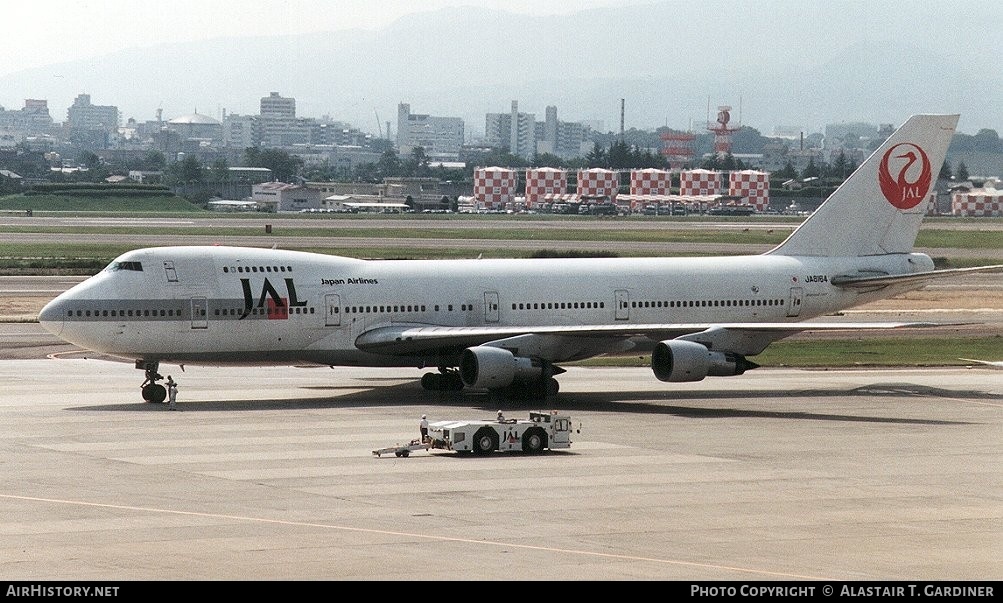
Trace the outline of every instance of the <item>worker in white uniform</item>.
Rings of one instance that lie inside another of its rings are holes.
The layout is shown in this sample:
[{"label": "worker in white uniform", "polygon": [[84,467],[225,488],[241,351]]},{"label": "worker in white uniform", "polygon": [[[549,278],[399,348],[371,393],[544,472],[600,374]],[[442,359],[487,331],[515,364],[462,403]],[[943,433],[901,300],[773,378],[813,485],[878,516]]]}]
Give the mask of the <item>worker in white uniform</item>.
[{"label": "worker in white uniform", "polygon": [[426,415],[422,414],[420,424],[421,442],[424,443],[427,441],[428,435],[428,423]]},{"label": "worker in white uniform", "polygon": [[176,410],[176,400],[178,388],[177,389],[177,384],[169,374],[167,380],[169,403],[169,410],[173,411]]}]

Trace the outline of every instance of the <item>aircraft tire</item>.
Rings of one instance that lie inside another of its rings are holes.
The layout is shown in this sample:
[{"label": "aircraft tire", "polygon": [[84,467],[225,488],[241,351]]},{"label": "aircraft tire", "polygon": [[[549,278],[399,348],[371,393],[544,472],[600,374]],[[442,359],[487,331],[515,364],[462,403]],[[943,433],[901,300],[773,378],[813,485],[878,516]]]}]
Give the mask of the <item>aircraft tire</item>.
[{"label": "aircraft tire", "polygon": [[427,391],[437,391],[441,392],[448,391],[461,391],[464,386],[462,380],[458,374],[450,373],[425,373],[421,379],[421,387]]},{"label": "aircraft tire", "polygon": [[460,391],[464,389],[464,384],[462,380],[458,374],[451,374],[447,379],[448,387],[448,391]]},{"label": "aircraft tire", "polygon": [[435,373],[425,373],[421,379],[421,387],[427,391],[435,391],[439,389],[439,375]]},{"label": "aircraft tire", "polygon": [[148,384],[142,388],[142,394],[144,401],[152,403],[163,403],[167,396],[166,388],[164,386],[157,384]]}]

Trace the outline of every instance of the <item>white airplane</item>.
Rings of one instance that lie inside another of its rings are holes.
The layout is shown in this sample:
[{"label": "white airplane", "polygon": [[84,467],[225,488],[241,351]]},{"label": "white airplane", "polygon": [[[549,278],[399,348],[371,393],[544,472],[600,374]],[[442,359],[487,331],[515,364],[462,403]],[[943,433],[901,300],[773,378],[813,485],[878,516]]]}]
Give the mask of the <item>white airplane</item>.
[{"label": "white airplane", "polygon": [[929,256],[911,251],[929,201],[928,195],[958,122],[958,115],[917,115],[910,118],[780,245],[762,255],[702,258],[531,259],[410,261],[371,261],[275,249],[208,246],[145,248],[124,253],[98,274],[55,298],[39,314],[41,325],[62,339],[101,354],[132,360],[146,375],[141,394],[146,401],[161,402],[165,395],[158,372],[160,363],[219,365],[287,365],[295,363],[348,366],[436,367],[420,381],[429,390],[488,389],[541,397],[556,395],[559,364],[605,354],[650,352],[654,377],[665,382],[699,381],[705,377],[738,375],[758,365],[750,360],[772,342],[805,330],[899,328],[926,323],[855,323],[803,322],[920,287],[933,278],[1003,266],[937,271]]}]

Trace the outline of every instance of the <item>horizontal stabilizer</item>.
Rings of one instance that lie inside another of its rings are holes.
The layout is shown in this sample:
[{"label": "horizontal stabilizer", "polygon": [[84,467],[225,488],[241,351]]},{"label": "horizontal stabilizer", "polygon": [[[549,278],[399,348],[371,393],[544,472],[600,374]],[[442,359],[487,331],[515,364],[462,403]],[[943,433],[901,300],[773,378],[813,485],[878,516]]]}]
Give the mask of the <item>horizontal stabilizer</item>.
[{"label": "horizontal stabilizer", "polygon": [[831,283],[836,286],[849,289],[868,289],[893,285],[914,284],[945,277],[956,276],[968,273],[993,272],[1003,271],[1003,265],[991,265],[978,267],[942,270],[936,270],[927,272],[895,275],[840,275],[832,278]]},{"label": "horizontal stabilizer", "polygon": [[962,358],[958,359],[963,361],[975,363],[987,366],[992,368],[999,369],[1003,369],[1003,361],[991,361],[974,359]]}]

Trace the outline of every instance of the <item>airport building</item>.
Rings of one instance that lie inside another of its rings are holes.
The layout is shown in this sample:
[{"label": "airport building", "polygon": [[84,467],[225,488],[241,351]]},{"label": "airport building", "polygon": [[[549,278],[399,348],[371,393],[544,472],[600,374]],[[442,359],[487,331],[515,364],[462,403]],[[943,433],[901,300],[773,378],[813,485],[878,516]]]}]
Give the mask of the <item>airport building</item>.
[{"label": "airport building", "polygon": [[560,169],[544,167],[526,170],[525,179],[525,198],[526,206],[530,208],[549,201],[556,196],[560,197],[567,194],[567,171]]},{"label": "airport building", "polygon": [[1003,190],[998,190],[990,186],[984,188],[952,193],[952,215],[974,217],[1003,217]]},{"label": "airport building", "polygon": [[618,195],[618,203],[627,204],[632,212],[641,212],[650,207],[654,207],[657,214],[659,206],[672,202],[671,192],[672,176],[670,171],[652,168],[630,170],[630,193],[626,195]]},{"label": "airport building", "polygon": [[744,203],[753,207],[758,211],[765,211],[768,207],[770,198],[769,173],[751,170],[729,172],[729,196],[744,198]]},{"label": "airport building", "polygon": [[477,168],[474,173],[474,186],[473,195],[476,209],[496,210],[505,208],[507,204],[514,202],[518,181],[518,175],[515,170],[498,167]]},{"label": "airport building", "polygon": [[699,197],[703,197],[713,195],[719,195],[721,192],[721,173],[717,171],[698,169],[693,170],[684,170],[680,172],[680,194],[684,196]]},{"label": "airport building", "polygon": [[252,186],[251,200],[257,202],[259,207],[266,211],[277,212],[297,212],[302,210],[317,209],[321,208],[321,195],[318,190],[304,186],[279,182],[265,182]]},{"label": "airport building", "polygon": [[577,195],[581,200],[604,201],[615,202],[619,189],[619,172],[598,168],[584,170],[579,170],[577,174]]},{"label": "airport building", "polygon": [[671,172],[654,168],[630,170],[630,195],[667,195],[671,194]]},{"label": "airport building", "polygon": [[321,200],[320,205],[321,210],[329,210],[341,208],[352,208],[362,211],[381,211],[385,209],[399,212],[403,207],[416,211],[448,209],[450,199],[441,182],[436,178],[402,177],[387,177],[380,183],[352,182],[307,182],[305,186],[317,192]]}]

